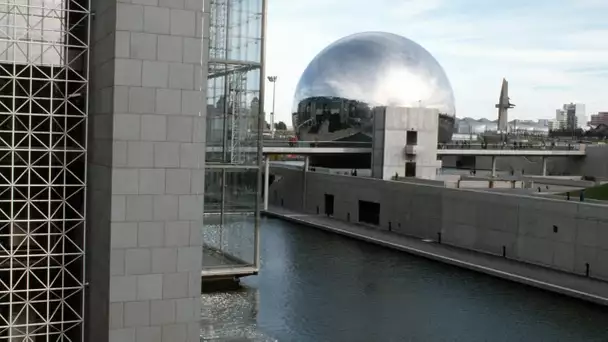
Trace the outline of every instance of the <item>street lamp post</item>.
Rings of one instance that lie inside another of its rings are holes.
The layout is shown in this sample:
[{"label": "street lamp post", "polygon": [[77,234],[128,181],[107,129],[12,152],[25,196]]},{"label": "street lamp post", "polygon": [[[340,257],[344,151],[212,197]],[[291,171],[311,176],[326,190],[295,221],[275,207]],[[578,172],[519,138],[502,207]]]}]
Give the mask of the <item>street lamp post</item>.
[{"label": "street lamp post", "polygon": [[277,76],[268,76],[268,80],[273,84],[273,92],[272,111],[270,117],[270,122],[271,138],[274,138],[275,133],[274,120],[275,110],[275,106],[276,86]]}]

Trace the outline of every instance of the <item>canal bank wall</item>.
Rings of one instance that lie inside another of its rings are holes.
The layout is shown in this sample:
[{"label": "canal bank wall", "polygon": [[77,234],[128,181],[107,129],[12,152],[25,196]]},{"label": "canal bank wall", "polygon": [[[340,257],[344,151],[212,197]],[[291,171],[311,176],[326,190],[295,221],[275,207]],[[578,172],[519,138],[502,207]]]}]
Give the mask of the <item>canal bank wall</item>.
[{"label": "canal bank wall", "polygon": [[423,184],[387,181],[366,178],[316,173],[293,170],[277,167],[270,170],[276,177],[269,191],[269,203],[277,207],[294,210],[306,214],[322,214],[326,212],[326,195],[333,196],[333,218],[347,222],[358,223],[361,201],[377,203],[380,208],[377,230],[424,239],[441,240],[443,244],[494,255],[504,256],[512,260],[533,264],[573,274],[608,280],[608,206],[508,194],[448,188]]},{"label": "canal bank wall", "polygon": [[516,261],[503,257],[495,256],[485,253],[480,253],[435,242],[425,241],[415,238],[375,229],[365,226],[349,223],[318,215],[306,214],[275,207],[270,207],[262,214],[301,225],[312,227],[371,243],[405,252],[422,257],[490,275],[500,278],[547,290],[602,305],[608,306],[608,287],[603,281],[559,271],[544,267]]}]

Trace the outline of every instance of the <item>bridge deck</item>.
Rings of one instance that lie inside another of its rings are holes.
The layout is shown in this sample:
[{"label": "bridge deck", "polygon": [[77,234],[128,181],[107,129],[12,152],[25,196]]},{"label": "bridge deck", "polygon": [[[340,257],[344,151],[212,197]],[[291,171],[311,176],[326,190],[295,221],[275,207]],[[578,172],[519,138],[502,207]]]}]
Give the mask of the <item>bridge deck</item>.
[{"label": "bridge deck", "polygon": [[586,155],[585,150],[562,150],[540,149],[438,149],[437,152],[440,156],[510,156],[525,156],[536,157],[542,156],[549,157],[582,156]]},{"label": "bridge deck", "polygon": [[361,147],[263,147],[263,153],[267,155],[282,155],[289,154],[304,155],[327,154],[331,155],[334,154],[371,154],[372,150],[371,148]]},{"label": "bridge deck", "polygon": [[[485,146],[485,148],[480,145],[439,145],[437,151],[438,156],[500,156],[557,157],[586,156],[585,145],[565,146],[558,146],[548,147],[543,145],[514,148],[510,146]],[[297,142],[269,141],[264,143],[263,152],[264,155],[328,155],[351,154],[372,154],[372,144],[368,142]],[[253,146],[238,147],[238,151],[245,153],[257,153],[257,147]],[[219,153],[223,152],[222,146],[206,146],[206,152],[211,153]]]},{"label": "bridge deck", "polygon": [[355,238],[457,266],[488,274],[509,280],[582,299],[604,305],[608,305],[608,282],[576,275],[526,263],[520,262],[499,256],[467,250],[433,242],[425,242],[420,239],[401,235],[329,218],[323,216],[306,214],[275,207],[270,207],[266,213],[271,216]]},{"label": "bridge deck", "polygon": [[[583,156],[587,155],[584,150],[535,150],[530,149],[514,150],[502,150],[498,149],[494,150],[487,149],[439,149],[436,153],[440,156],[499,156],[506,157],[510,156],[547,157],[562,157]],[[362,147],[263,147],[263,155],[326,155],[349,154],[371,154],[373,149]],[[251,147],[249,148],[241,148],[241,151],[247,153],[256,153],[256,148]],[[205,150],[208,152],[221,152],[221,148],[210,147]]]}]

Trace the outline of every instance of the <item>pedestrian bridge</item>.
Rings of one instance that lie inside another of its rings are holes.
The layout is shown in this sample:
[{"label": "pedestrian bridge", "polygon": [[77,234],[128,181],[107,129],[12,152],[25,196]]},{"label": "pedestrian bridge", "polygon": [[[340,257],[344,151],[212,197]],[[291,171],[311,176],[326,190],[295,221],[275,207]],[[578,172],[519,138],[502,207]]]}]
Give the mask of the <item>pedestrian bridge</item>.
[{"label": "pedestrian bridge", "polygon": [[[263,151],[263,155],[328,155],[351,154],[371,154],[372,150],[372,143],[364,142],[337,142],[333,141],[325,142],[310,142],[304,141],[296,142],[269,140],[264,142]],[[253,153],[257,152],[257,147],[246,146],[248,147],[241,147],[235,148],[242,153]],[[224,149],[220,146],[207,146],[206,151],[210,153],[221,153]]]},{"label": "pedestrian bridge", "polygon": [[[438,144],[437,156],[479,156],[512,157],[520,156],[529,157],[563,157],[586,156],[585,144],[565,144],[553,146],[547,146],[543,144],[521,146],[517,147],[508,145],[490,145],[472,144],[468,145],[456,144]],[[322,142],[311,142],[303,141],[295,142],[271,140],[264,142],[263,151],[263,155],[326,155],[349,154],[372,154],[372,144],[368,142],[338,142],[334,141]],[[237,149],[244,153],[256,153],[257,147],[241,147]],[[221,153],[224,149],[220,147],[211,146],[206,148],[206,152],[212,152]]]},{"label": "pedestrian bridge", "polygon": [[558,157],[581,156],[585,156],[586,153],[584,148],[582,149],[563,150],[555,149],[480,149],[440,149],[436,151],[439,156],[482,156],[505,157],[525,156],[526,157]]}]

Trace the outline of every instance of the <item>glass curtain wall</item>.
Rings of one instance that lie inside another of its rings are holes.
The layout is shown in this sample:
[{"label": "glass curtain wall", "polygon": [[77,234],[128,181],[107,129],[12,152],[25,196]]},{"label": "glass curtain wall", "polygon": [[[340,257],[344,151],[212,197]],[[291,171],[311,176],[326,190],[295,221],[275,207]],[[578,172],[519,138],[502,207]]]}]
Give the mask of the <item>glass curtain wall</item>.
[{"label": "glass curtain wall", "polygon": [[89,2],[85,0],[0,0],[0,341],[83,341],[83,318],[85,279],[85,195],[88,74]]},{"label": "glass curtain wall", "polygon": [[206,160],[205,167],[205,215],[203,229],[204,254],[203,259],[203,274],[238,274],[240,269],[256,269],[258,263],[259,205],[261,146],[262,133],[259,128],[264,119],[260,114],[263,95],[263,46],[264,0],[211,0],[210,37],[207,90]]}]

